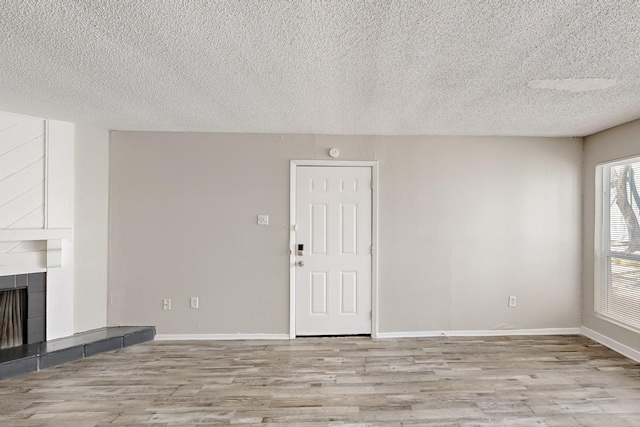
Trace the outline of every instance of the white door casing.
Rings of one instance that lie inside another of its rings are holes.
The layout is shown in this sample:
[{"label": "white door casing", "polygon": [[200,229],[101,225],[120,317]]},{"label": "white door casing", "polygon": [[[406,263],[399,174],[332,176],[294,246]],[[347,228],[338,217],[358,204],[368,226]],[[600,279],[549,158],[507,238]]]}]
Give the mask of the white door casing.
[{"label": "white door casing", "polygon": [[[375,216],[373,183],[376,175],[372,161],[363,166],[355,162],[330,162],[326,165],[302,165],[292,162],[292,236],[290,242],[292,269],[291,336],[370,334],[375,336],[374,317],[375,297],[372,284],[375,277],[375,259],[372,255],[375,236],[374,225]],[[299,245],[304,245],[301,253]]]}]

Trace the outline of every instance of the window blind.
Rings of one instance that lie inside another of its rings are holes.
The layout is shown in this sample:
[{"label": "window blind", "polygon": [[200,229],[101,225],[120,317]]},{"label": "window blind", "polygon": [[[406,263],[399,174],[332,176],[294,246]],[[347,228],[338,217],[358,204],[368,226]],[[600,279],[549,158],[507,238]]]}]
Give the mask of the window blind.
[{"label": "window blind", "polygon": [[640,185],[640,157],[629,160],[598,166],[596,173],[596,200],[596,267],[595,285],[596,314],[635,329],[640,329],[640,195],[638,189]]}]

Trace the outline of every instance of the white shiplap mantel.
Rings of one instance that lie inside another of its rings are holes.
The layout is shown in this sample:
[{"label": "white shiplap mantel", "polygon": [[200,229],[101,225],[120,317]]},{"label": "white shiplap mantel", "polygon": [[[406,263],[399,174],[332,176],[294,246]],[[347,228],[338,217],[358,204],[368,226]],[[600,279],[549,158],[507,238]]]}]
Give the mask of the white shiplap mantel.
[{"label": "white shiplap mantel", "polygon": [[50,268],[62,267],[62,255],[63,241],[71,242],[73,235],[73,231],[70,227],[63,229],[10,229],[0,230],[0,242],[46,241],[46,251],[9,253],[0,254],[0,276],[17,274],[21,274],[27,271],[32,272],[43,272]]},{"label": "white shiplap mantel", "polygon": [[47,295],[46,307],[47,319],[47,339],[50,340],[74,334],[74,242],[73,238],[74,216],[74,179],[75,125],[71,123],[18,116],[7,113],[0,113],[0,143],[5,149],[0,159],[5,168],[5,186],[0,194],[5,200],[3,205],[5,222],[0,230],[0,244],[4,249],[0,254],[0,276],[47,272]]},{"label": "white shiplap mantel", "polygon": [[12,241],[35,240],[55,240],[72,239],[72,228],[60,228],[58,229],[10,229],[0,230],[0,241]]}]

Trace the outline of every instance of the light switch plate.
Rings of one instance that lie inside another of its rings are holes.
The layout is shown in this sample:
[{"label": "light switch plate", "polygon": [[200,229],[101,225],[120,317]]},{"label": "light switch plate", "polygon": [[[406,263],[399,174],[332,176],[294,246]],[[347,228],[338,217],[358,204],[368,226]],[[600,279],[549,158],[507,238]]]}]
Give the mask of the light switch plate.
[{"label": "light switch plate", "polygon": [[257,224],[260,225],[268,225],[269,221],[269,216],[267,215],[258,215],[257,218]]}]

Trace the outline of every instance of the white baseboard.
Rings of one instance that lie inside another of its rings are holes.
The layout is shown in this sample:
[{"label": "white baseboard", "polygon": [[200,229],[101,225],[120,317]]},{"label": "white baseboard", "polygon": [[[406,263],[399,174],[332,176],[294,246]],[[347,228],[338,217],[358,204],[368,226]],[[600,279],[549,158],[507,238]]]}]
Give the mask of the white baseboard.
[{"label": "white baseboard", "polygon": [[[408,338],[449,337],[472,337],[495,336],[515,336],[538,335],[578,335],[583,334],[589,336],[584,332],[584,328],[574,328],[521,329],[507,330],[473,330],[451,331],[422,331],[400,332],[380,332],[376,334],[375,339]],[[172,340],[176,341],[193,340],[290,340],[289,334],[157,334],[154,340],[161,341],[167,341]],[[597,341],[599,339],[591,338]]]},{"label": "white baseboard", "polygon": [[154,340],[161,341],[166,341],[203,340],[279,340],[288,340],[290,339],[288,334],[157,334]]},{"label": "white baseboard", "polygon": [[638,351],[597,332],[583,326],[581,329],[583,335],[615,351],[635,361],[640,363],[640,351]]},{"label": "white baseboard", "polygon": [[410,338],[433,337],[471,337],[494,336],[515,336],[538,335],[578,335],[582,333],[581,328],[577,327],[575,328],[557,328],[535,329],[494,330],[473,330],[451,331],[423,331],[401,332],[379,332],[376,337],[380,339],[391,338]]}]

